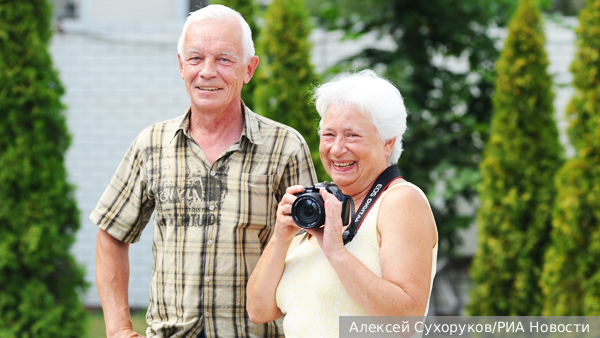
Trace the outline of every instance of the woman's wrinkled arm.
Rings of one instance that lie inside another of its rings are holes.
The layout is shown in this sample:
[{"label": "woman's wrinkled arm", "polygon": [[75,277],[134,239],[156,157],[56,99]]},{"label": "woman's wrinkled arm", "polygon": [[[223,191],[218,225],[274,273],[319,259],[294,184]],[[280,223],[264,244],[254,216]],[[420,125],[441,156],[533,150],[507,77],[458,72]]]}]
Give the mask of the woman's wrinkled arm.
[{"label": "woman's wrinkled arm", "polygon": [[277,319],[283,315],[276,303],[276,290],[283,273],[285,266],[285,259],[289,248],[299,228],[295,224],[290,214],[292,204],[295,199],[294,193],[301,192],[304,187],[297,185],[288,188],[286,193],[279,204],[277,211],[277,218],[274,232],[249,279],[247,286],[247,298],[246,307],[250,320],[256,324],[272,321]]},{"label": "woman's wrinkled arm", "polygon": [[[432,250],[437,240],[435,224],[427,202],[415,189],[408,187],[399,187],[387,193],[379,209],[378,228],[381,239],[381,247],[380,256],[383,278],[380,278],[370,271],[360,260],[346,250],[343,244],[334,245],[334,236],[331,232],[331,241],[327,242],[327,230],[324,231],[320,243],[331,265],[336,272],[348,294],[371,316],[422,316],[425,312],[429,296],[432,260]],[[326,210],[326,216],[336,211],[332,208]]]}]

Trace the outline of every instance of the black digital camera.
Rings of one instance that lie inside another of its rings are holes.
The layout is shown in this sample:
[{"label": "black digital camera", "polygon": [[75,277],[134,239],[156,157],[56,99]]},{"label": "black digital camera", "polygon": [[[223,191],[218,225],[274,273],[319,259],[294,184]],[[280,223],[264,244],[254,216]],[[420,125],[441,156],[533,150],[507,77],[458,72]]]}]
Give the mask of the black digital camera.
[{"label": "black digital camera", "polygon": [[335,184],[327,182],[322,182],[312,186],[305,187],[301,193],[294,194],[297,197],[292,206],[291,214],[296,224],[302,228],[309,229],[321,227],[325,221],[325,210],[324,201],[319,192],[320,188],[324,188],[330,193],[334,195],[342,204],[342,209],[341,216],[343,225],[347,225],[351,220],[351,214],[354,214],[354,203],[351,197],[342,193],[341,189]]}]

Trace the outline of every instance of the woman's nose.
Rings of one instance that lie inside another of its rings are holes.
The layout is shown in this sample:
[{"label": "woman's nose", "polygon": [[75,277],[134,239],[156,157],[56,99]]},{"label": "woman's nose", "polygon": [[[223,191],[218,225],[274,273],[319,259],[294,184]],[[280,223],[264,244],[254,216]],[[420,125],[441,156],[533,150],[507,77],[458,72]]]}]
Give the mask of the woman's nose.
[{"label": "woman's nose", "polygon": [[341,154],[345,153],[346,149],[344,140],[342,138],[338,137],[336,137],[336,138],[333,142],[330,152],[334,155]]}]

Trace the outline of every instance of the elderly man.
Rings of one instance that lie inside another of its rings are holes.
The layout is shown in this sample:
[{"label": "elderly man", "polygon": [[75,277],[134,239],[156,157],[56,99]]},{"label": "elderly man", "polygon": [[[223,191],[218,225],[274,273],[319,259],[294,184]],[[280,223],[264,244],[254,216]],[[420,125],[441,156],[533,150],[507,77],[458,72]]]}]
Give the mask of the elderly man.
[{"label": "elderly man", "polygon": [[90,217],[100,228],[97,235],[96,260],[96,281],[104,312],[108,337],[138,337],[132,329],[128,306],[129,244],[137,241],[154,211],[153,270],[150,287],[150,304],[147,314],[147,337],[275,337],[281,335],[282,329],[274,322],[264,325],[255,325],[250,322],[245,311],[245,285],[273,230],[278,202],[289,185],[313,185],[316,179],[308,148],[302,137],[294,130],[253,113],[241,101],[242,86],[250,81],[259,62],[255,54],[249,26],[238,13],[224,6],[212,5],[190,14],[184,26],[178,47],[179,68],[192,104],[184,115],[149,127],[141,132],[130,147]]}]

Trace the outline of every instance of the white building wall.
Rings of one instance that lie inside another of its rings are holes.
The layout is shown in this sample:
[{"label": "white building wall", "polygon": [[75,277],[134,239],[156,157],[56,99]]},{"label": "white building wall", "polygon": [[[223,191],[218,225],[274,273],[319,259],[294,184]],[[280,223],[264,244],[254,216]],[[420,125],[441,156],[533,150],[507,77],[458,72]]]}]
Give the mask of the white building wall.
[{"label": "white building wall", "polygon": [[176,10],[176,0],[130,0],[126,1],[120,0],[90,0],[90,20],[98,22],[168,22],[180,19]]}]

